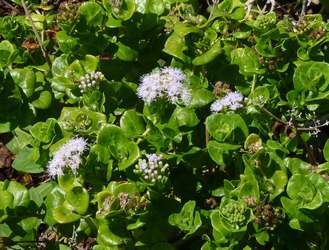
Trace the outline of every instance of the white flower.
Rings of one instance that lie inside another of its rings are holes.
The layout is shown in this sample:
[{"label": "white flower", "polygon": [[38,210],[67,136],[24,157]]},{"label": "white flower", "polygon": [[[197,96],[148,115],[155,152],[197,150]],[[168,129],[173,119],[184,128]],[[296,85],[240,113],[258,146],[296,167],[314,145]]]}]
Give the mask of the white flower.
[{"label": "white flower", "polygon": [[153,71],[152,73],[144,75],[142,78],[142,84],[140,84],[137,90],[137,95],[147,103],[149,104],[155,100],[155,99],[163,97],[164,95],[162,87],[159,83],[161,82],[160,73],[159,71]]},{"label": "white flower", "polygon": [[160,155],[154,154],[146,154],[147,157],[149,162],[155,162],[155,163],[160,161],[162,158]]},{"label": "white flower", "polygon": [[150,73],[143,76],[140,84],[137,90],[137,94],[145,103],[149,104],[160,98],[167,98],[170,102],[174,104],[179,102],[183,102],[184,104],[188,104],[190,100],[190,92],[187,86],[187,79],[184,73],[180,69],[169,67],[162,67],[164,68],[154,70]]},{"label": "white flower", "polygon": [[70,168],[75,175],[79,167],[82,162],[81,156],[86,149],[87,148],[87,144],[86,140],[80,137],[77,137],[70,140],[66,143],[62,145],[60,149],[54,153],[53,158],[48,164],[47,169],[48,167],[48,172],[49,176],[53,178],[57,176],[61,176],[64,174],[64,170],[66,167]]},{"label": "white flower", "polygon": [[165,165],[162,161],[162,156],[155,154],[148,154],[146,155],[147,159],[140,159],[138,163],[139,164],[136,164],[134,172],[138,174],[146,181],[153,183],[157,182],[158,180],[160,183],[165,176],[169,166],[167,163]]},{"label": "white flower", "polygon": [[213,112],[221,112],[225,107],[229,109],[234,111],[238,109],[243,107],[243,105],[242,103],[244,98],[242,94],[238,92],[230,92],[222,98],[216,101],[211,105],[210,110]]},{"label": "white flower", "polygon": [[104,75],[101,73],[103,72],[96,71],[98,72],[94,72],[88,73],[80,78],[79,86],[81,93],[83,93],[93,88],[95,88],[100,81],[104,80]]}]

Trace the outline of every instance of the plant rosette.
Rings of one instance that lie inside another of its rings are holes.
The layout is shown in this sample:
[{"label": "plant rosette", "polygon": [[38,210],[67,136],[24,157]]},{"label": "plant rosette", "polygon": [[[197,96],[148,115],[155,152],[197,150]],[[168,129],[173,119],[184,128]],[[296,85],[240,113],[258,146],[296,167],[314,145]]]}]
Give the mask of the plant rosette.
[{"label": "plant rosette", "polygon": [[210,217],[213,230],[213,234],[216,242],[220,243],[227,243],[227,241],[238,241],[242,239],[246,233],[248,225],[253,219],[253,214],[251,209],[247,206],[245,202],[241,201],[237,201],[232,199],[224,198],[221,202],[220,207],[212,212]]}]

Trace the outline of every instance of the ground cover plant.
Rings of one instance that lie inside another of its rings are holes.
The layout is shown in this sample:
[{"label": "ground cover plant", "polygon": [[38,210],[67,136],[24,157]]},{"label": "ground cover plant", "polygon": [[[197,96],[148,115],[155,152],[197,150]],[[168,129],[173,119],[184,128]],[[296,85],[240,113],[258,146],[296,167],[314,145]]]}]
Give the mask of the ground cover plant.
[{"label": "ground cover plant", "polygon": [[66,0],[0,0],[0,249],[91,249],[95,250],[140,249],[162,250],[181,249],[213,250],[218,249],[329,249],[329,143],[328,139],[329,75],[329,25],[327,21],[328,1],[279,1],[225,0],[209,2],[192,0]]}]

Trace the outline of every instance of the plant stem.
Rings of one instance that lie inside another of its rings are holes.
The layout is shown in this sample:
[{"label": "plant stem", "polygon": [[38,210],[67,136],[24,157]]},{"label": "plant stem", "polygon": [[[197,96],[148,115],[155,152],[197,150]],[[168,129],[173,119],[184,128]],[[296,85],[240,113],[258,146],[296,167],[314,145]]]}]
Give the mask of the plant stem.
[{"label": "plant stem", "polygon": [[205,139],[206,147],[208,145],[209,141],[209,133],[206,127],[205,129]]},{"label": "plant stem", "polygon": [[312,131],[317,131],[319,128],[324,127],[329,125],[328,123],[325,123],[317,126],[311,127],[302,127],[296,126],[292,124],[291,125],[287,122],[284,121],[275,115],[263,106],[259,106],[262,111],[267,114],[273,118],[277,121],[285,125],[295,129],[298,131],[305,131],[303,132]]},{"label": "plant stem", "polygon": [[251,87],[251,91],[252,93],[255,89],[256,83],[256,76],[254,73]]},{"label": "plant stem", "polygon": [[45,59],[50,69],[51,69],[52,65],[52,64],[47,51],[43,45],[41,38],[35,26],[34,22],[30,13],[26,5],[24,0],[21,0],[22,6],[24,10],[25,14],[28,18],[31,24],[32,29],[34,33],[38,43],[41,49],[43,56]]},{"label": "plant stem", "polygon": [[267,109],[265,107],[261,106],[260,105],[261,110],[272,117],[277,121],[283,124],[287,125],[287,123],[276,116]]}]

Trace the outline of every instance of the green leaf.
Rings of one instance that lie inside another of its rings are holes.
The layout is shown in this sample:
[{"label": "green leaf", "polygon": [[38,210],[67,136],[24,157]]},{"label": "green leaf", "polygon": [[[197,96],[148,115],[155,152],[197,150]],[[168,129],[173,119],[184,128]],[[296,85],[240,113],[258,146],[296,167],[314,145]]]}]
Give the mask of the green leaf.
[{"label": "green leaf", "polygon": [[[127,240],[126,236],[122,231],[122,230],[119,225],[116,224],[119,222],[112,221],[111,225],[102,220],[99,225],[97,235],[97,242],[104,245],[111,246],[116,246],[124,244]],[[112,232],[114,231],[119,231],[117,232]]]},{"label": "green leaf", "polygon": [[126,144],[125,151],[125,157],[120,159],[120,161],[118,165],[119,169],[120,170],[124,170],[136,162],[140,157],[140,153],[139,148],[137,144],[133,142],[130,142]]},{"label": "green leaf", "polygon": [[87,54],[86,56],[85,54],[85,59],[79,61],[83,68],[86,72],[93,72],[97,70],[99,62],[99,59],[96,57],[92,55]]},{"label": "green leaf", "polygon": [[136,143],[129,141],[123,129],[114,125],[106,125],[99,133],[97,139],[97,143],[103,146],[107,147],[115,159],[116,158],[119,162],[119,169],[122,170],[132,165],[139,157],[140,152],[138,147]]},{"label": "green leaf", "polygon": [[38,163],[36,163],[38,160],[40,156],[39,157],[39,152],[37,148],[30,148],[26,147],[26,148],[22,150],[17,154],[12,166],[18,171],[29,173],[40,173],[44,171],[43,167]]},{"label": "green leaf", "polygon": [[0,69],[6,66],[7,66],[13,62],[17,53],[16,47],[13,44],[6,40],[0,42]]},{"label": "green leaf", "polygon": [[113,181],[111,182],[110,182],[107,188],[114,196],[119,196],[121,192],[122,193],[125,193],[133,195],[139,192],[139,190],[136,184],[132,182],[131,183],[127,182],[125,183],[121,183]]},{"label": "green leaf", "polygon": [[276,170],[271,178],[271,182],[273,183],[274,189],[271,193],[270,196],[270,201],[271,201],[283,192],[284,192],[286,184],[287,184],[288,180],[287,174],[283,171],[281,170]]},{"label": "green leaf", "polygon": [[58,177],[58,184],[61,189],[62,189],[66,192],[70,192],[76,185],[77,184],[76,179],[73,175],[68,174],[64,174],[64,175]]},{"label": "green leaf", "polygon": [[310,176],[310,180],[316,188],[322,195],[323,201],[325,202],[329,202],[329,183],[319,174],[313,174]]},{"label": "green leaf", "polygon": [[42,91],[37,99],[32,102],[32,104],[35,108],[40,109],[48,109],[50,106],[52,102],[52,94],[48,91]]},{"label": "green leaf", "polygon": [[[106,23],[105,26],[109,28],[115,28],[122,27],[122,20],[121,20],[114,18],[112,14],[108,14],[108,18]],[[102,0],[105,1],[107,0]]]},{"label": "green leaf", "polygon": [[223,49],[220,40],[216,40],[210,49],[201,55],[194,58],[192,62],[192,64],[198,66],[210,63],[211,62],[216,59],[216,57],[222,53],[223,51]]},{"label": "green leaf", "polygon": [[36,233],[37,230],[39,226],[42,222],[43,221],[39,218],[35,217],[27,217],[29,218],[25,218],[18,223],[17,224],[22,227],[23,230],[28,233]]},{"label": "green leaf", "polygon": [[293,229],[301,231],[304,231],[300,222],[297,218],[294,218],[289,221],[289,226]]},{"label": "green leaf", "polygon": [[224,143],[220,143],[212,140],[208,143],[207,147],[209,154],[212,160],[213,160],[218,164],[222,166],[227,164],[231,158],[233,152],[242,147],[239,145],[235,145]]},{"label": "green leaf", "polygon": [[61,206],[54,208],[54,210],[52,212],[53,218],[58,222],[62,224],[72,223],[73,222],[79,220],[81,216],[73,212],[67,208],[63,206]]},{"label": "green leaf", "polygon": [[258,243],[262,245],[263,246],[265,246],[268,241],[269,241],[270,237],[268,232],[266,231],[261,231],[263,232],[256,233],[255,237]]},{"label": "green leaf", "polygon": [[178,35],[185,36],[191,33],[194,33],[199,31],[199,29],[193,25],[189,23],[183,22],[176,22],[174,26],[174,30]]},{"label": "green leaf", "polygon": [[111,154],[110,153],[107,147],[103,145],[95,144],[97,145],[92,146],[89,155],[95,155],[96,158],[98,162],[100,162],[104,164],[108,164],[110,159]]},{"label": "green leaf", "polygon": [[273,12],[271,12],[264,15],[258,15],[256,19],[253,23],[253,27],[258,30],[264,33],[274,28],[277,20],[276,19],[276,14]]},{"label": "green leaf", "polygon": [[0,204],[0,209],[5,210],[7,208],[13,208],[13,205],[14,197],[9,191],[5,190],[0,190],[1,203]]},{"label": "green leaf", "polygon": [[201,88],[199,89],[193,89],[191,95],[191,99],[189,105],[190,107],[195,108],[199,108],[205,106],[213,101],[215,98],[214,94],[210,91],[206,89]]},{"label": "green leaf", "polygon": [[244,148],[250,152],[251,153],[256,153],[260,150],[262,149],[262,141],[261,137],[257,134],[251,133],[253,134],[249,134],[244,143]]},{"label": "green leaf", "polygon": [[[0,237],[10,237],[10,236],[13,232],[9,226],[5,223],[1,224],[0,225]],[[1,243],[0,246],[2,246]]]},{"label": "green leaf", "polygon": [[259,74],[263,72],[260,69],[259,59],[255,53],[252,49],[247,47],[248,48],[240,48],[234,49],[231,53],[231,63],[233,64],[237,64],[239,67],[239,71],[242,75],[247,76],[251,76],[255,74]]},{"label": "green leaf", "polygon": [[139,219],[137,219],[137,221],[128,225],[127,226],[127,230],[135,230],[140,228],[144,226],[146,223],[142,221]]},{"label": "green leaf", "polygon": [[60,31],[56,33],[56,39],[60,50],[65,53],[68,54],[74,52],[75,48],[76,50],[79,44],[79,39],[71,36],[66,33],[65,31]]},{"label": "green leaf", "polygon": [[62,76],[63,74],[66,70],[69,65],[69,64],[67,60],[67,55],[64,55],[64,54],[60,56],[55,58],[52,65],[52,73],[54,77],[58,76]]},{"label": "green leaf", "polygon": [[80,10],[79,10],[81,18],[85,21],[87,25],[92,27],[99,26],[103,23],[104,15],[105,14],[101,6],[98,4],[94,2],[85,2],[80,6]]},{"label": "green leaf", "polygon": [[54,90],[61,92],[65,92],[76,87],[72,79],[67,78],[63,76],[55,76],[51,81],[51,86],[53,89]]},{"label": "green leaf", "polygon": [[188,48],[185,43],[185,38],[182,36],[174,32],[174,33],[170,35],[166,41],[163,51],[168,54],[177,58],[185,62],[189,59],[187,55],[184,53]]},{"label": "green leaf", "polygon": [[295,71],[293,79],[294,86],[296,90],[300,91],[307,90],[315,92],[321,92],[329,90],[329,64],[324,62],[308,61],[310,62],[304,62],[298,65]]},{"label": "green leaf", "polygon": [[113,55],[120,59],[124,61],[135,61],[137,59],[138,55],[138,51],[137,51],[126,45],[121,42],[117,42],[116,44],[118,47],[118,51]]},{"label": "green leaf", "polygon": [[9,150],[14,153],[17,154],[28,145],[33,143],[34,140],[32,136],[28,133],[18,127],[13,131],[14,137],[7,145],[6,145]]},{"label": "green leaf", "polygon": [[307,176],[300,174],[294,174],[289,180],[287,187],[287,193],[290,198],[299,202],[299,206],[300,208],[304,208],[312,210],[316,209],[321,206],[323,202],[321,193],[317,190],[313,184]]},{"label": "green leaf", "polygon": [[120,121],[120,126],[124,131],[126,133],[127,137],[135,137],[140,135],[144,133],[145,131],[145,122],[143,118],[143,115],[137,112],[132,110],[128,110],[121,116]]},{"label": "green leaf", "polygon": [[43,143],[49,143],[56,135],[56,131],[55,129],[57,124],[57,120],[53,118],[49,118],[46,122],[38,122],[33,125],[30,129],[30,132],[33,137],[39,141]]},{"label": "green leaf", "polygon": [[15,181],[10,181],[8,186],[7,191],[11,193],[13,196],[13,206],[14,208],[19,206],[26,207],[27,207],[30,202],[28,191],[23,185]]},{"label": "green leaf", "polygon": [[31,200],[35,202],[36,205],[40,207],[42,205],[45,198],[53,189],[56,185],[55,182],[44,182],[46,183],[41,183],[39,186],[30,188],[29,191],[29,196]]},{"label": "green leaf", "polygon": [[67,193],[65,198],[68,202],[74,209],[74,211],[75,211],[80,214],[84,214],[86,213],[89,206],[89,195],[87,190],[81,187],[74,187]]},{"label": "green leaf", "polygon": [[[165,10],[165,2],[162,0],[147,0],[145,6],[145,13],[153,13],[159,16],[160,15],[162,15]],[[138,2],[138,0],[136,3],[137,7],[137,11],[138,11],[143,8],[140,8],[139,4],[142,4],[142,2]]]},{"label": "green leaf", "polygon": [[313,218],[308,215],[300,210],[298,208],[298,201],[296,200],[292,200],[286,197],[281,197],[280,200],[283,208],[285,212],[286,213],[290,216],[289,217],[298,219],[299,220],[306,223],[312,223],[314,222]]},{"label": "green leaf", "polygon": [[168,219],[169,224],[179,227],[179,228],[184,231],[188,231],[185,237],[194,233],[195,233],[202,224],[202,223],[199,211],[195,211],[196,202],[193,200],[186,202],[179,213],[175,213],[170,215]]},{"label": "green leaf", "polygon": [[103,126],[107,122],[105,113],[94,112],[84,108],[70,107],[64,107],[58,120],[59,125],[65,130],[81,132],[79,133],[83,134],[87,134],[89,135],[93,133],[97,133]]},{"label": "green leaf", "polygon": [[169,124],[173,124],[178,126],[179,127],[195,127],[199,122],[199,120],[196,114],[193,109],[188,108],[184,107],[177,107],[174,111],[170,119]]},{"label": "green leaf", "polygon": [[207,117],[206,122],[206,126],[208,130],[210,135],[220,142],[242,142],[243,138],[247,137],[249,132],[246,124],[240,115],[236,114],[223,114],[214,114]]},{"label": "green leaf", "polygon": [[63,244],[59,244],[59,250],[72,250],[71,247],[68,246]]},{"label": "green leaf", "polygon": [[300,174],[294,174],[289,180],[287,187],[287,193],[289,197],[295,200],[300,200],[306,203],[308,203],[312,201],[316,193],[316,189],[315,188],[308,178],[304,175]]},{"label": "green leaf", "polygon": [[326,161],[329,161],[329,140],[328,138],[323,149],[323,154]]},{"label": "green leaf", "polygon": [[62,203],[63,205],[64,199],[64,194],[63,190],[58,187],[54,187],[52,191],[48,194],[46,199],[44,203],[46,207],[46,213],[44,219],[45,222],[49,225],[53,225],[57,223],[53,216],[53,210],[57,207],[61,206]]},{"label": "green leaf", "polygon": [[250,93],[249,97],[257,103],[257,102],[261,101],[265,103],[267,103],[269,100],[271,96],[270,89],[268,86],[258,86],[254,91]]},{"label": "green leaf", "polygon": [[125,157],[126,147],[126,145],[129,141],[123,129],[114,125],[106,125],[99,131],[97,139],[97,143],[104,146],[108,147],[112,155],[117,159],[121,159]]},{"label": "green leaf", "polygon": [[246,164],[245,158],[243,158],[245,165],[245,169],[244,174],[240,176],[240,183],[238,187],[238,188],[231,192],[232,195],[235,195],[240,198],[252,197],[258,202],[260,199],[260,189],[256,174],[255,173],[252,167]]},{"label": "green leaf", "polygon": [[135,1],[131,0],[120,0],[122,1],[114,2],[111,4],[111,8],[112,14],[115,18],[125,21],[126,21],[130,19],[133,15],[135,11],[136,7]]},{"label": "green leaf", "polygon": [[214,17],[219,17],[223,16],[226,18],[230,18],[236,20],[240,20],[244,18],[245,16],[244,6],[241,2],[240,0],[224,0],[219,4],[214,7],[213,14]]},{"label": "green leaf", "polygon": [[19,86],[27,97],[31,97],[33,95],[35,87],[35,80],[36,82],[35,74],[33,71],[33,70],[26,68],[17,68],[10,71],[12,77],[15,84]]},{"label": "green leaf", "polygon": [[191,33],[194,33],[199,31],[199,29],[192,25],[186,23],[178,22],[177,22],[174,27],[174,32],[170,35],[166,41],[163,51],[168,54],[178,58],[179,59],[185,62],[189,61],[189,57],[185,54],[184,53],[188,48],[185,41],[185,36]]},{"label": "green leaf", "polygon": [[309,163],[305,162],[302,160],[298,158],[286,158],[285,157],[284,162],[287,167],[291,172],[293,174],[305,174],[305,175],[309,173],[311,169],[311,165]]}]

